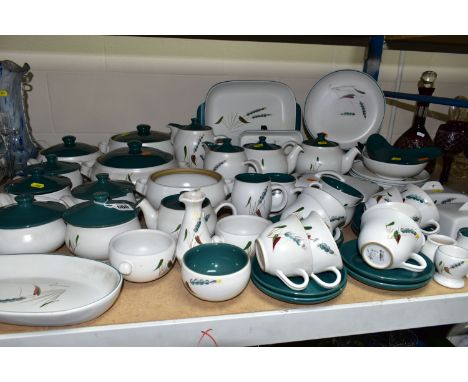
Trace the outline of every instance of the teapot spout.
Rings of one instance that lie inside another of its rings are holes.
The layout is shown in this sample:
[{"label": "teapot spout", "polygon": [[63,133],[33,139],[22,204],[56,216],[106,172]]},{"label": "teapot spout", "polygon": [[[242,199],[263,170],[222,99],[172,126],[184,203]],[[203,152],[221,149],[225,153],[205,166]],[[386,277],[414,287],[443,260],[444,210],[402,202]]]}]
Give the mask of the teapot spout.
[{"label": "teapot spout", "polygon": [[355,158],[360,152],[358,148],[357,147],[353,147],[344,155],[343,155],[342,159],[341,172],[344,174],[348,172],[351,168],[353,164]]},{"label": "teapot spout", "polygon": [[205,142],[202,142],[202,145],[205,151],[205,153],[209,152],[209,151],[215,147],[216,147],[216,144],[212,142],[207,141],[203,141]]},{"label": "teapot spout", "polygon": [[157,225],[158,211],[149,203],[147,199],[142,199],[138,205],[141,209],[143,213],[144,218],[147,228],[152,229],[157,229]]},{"label": "teapot spout", "polygon": [[294,172],[299,154],[304,152],[303,148],[298,144],[295,144],[291,150],[288,154],[286,158],[287,162],[287,172],[290,173]]}]

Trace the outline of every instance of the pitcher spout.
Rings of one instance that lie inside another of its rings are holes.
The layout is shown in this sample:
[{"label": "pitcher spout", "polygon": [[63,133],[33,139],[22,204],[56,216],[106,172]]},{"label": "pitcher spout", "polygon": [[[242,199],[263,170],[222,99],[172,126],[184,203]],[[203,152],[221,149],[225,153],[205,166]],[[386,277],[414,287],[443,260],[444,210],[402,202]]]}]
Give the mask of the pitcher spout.
[{"label": "pitcher spout", "polygon": [[347,173],[351,168],[356,157],[360,152],[358,148],[356,147],[352,147],[347,153],[343,155],[342,160],[341,170],[343,174]]}]

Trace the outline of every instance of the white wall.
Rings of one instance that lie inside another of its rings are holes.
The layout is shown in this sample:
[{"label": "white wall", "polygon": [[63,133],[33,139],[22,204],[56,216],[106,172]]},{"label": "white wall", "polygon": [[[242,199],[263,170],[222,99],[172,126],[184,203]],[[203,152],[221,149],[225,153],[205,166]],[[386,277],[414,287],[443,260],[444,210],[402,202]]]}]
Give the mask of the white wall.
[{"label": "white wall", "polygon": [[[163,130],[168,122],[186,123],[194,116],[198,105],[202,102],[209,88],[218,82],[233,79],[266,79],[284,82],[292,88],[299,104],[303,106],[307,94],[317,80],[333,70],[344,68],[361,69],[366,49],[358,47],[179,39],[108,36],[0,36],[0,60],[9,59],[21,65],[28,61],[34,76],[32,82],[33,89],[29,94],[29,113],[34,136],[46,146],[57,143],[64,134],[74,134],[82,141],[95,144],[114,133],[131,130],[137,123],[150,123],[154,129]],[[416,83],[422,71],[431,69],[439,73],[435,95],[450,97],[468,94],[468,55],[408,52],[402,58],[399,51],[384,51],[379,81],[383,90],[399,90],[405,92],[416,92]],[[388,106],[382,131],[385,136],[393,131],[392,140],[396,139],[411,123],[412,113],[402,109],[396,110],[393,130],[389,125],[392,107]],[[429,131],[434,134],[441,121],[428,119]],[[400,90],[396,88],[400,58],[402,78]],[[447,107],[432,105],[431,110],[447,113]]]}]

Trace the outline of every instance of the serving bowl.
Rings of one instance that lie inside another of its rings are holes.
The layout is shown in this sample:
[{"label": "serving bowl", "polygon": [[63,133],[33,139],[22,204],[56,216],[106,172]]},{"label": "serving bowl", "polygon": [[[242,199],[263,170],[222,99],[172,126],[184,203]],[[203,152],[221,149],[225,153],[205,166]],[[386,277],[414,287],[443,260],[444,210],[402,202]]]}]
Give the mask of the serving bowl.
[{"label": "serving bowl", "polygon": [[428,163],[429,162],[425,162],[416,164],[402,164],[381,162],[370,158],[365,150],[363,150],[362,155],[362,159],[365,166],[371,171],[383,178],[388,179],[401,180],[406,178],[410,178],[415,176],[422,172]]},{"label": "serving bowl", "polygon": [[202,244],[189,250],[184,254],[181,269],[182,279],[187,290],[195,296],[203,300],[210,301],[223,301],[233,298],[242,292],[247,285],[250,277],[251,265],[249,258],[246,252],[240,248],[231,244],[219,243],[211,243],[209,244]]}]

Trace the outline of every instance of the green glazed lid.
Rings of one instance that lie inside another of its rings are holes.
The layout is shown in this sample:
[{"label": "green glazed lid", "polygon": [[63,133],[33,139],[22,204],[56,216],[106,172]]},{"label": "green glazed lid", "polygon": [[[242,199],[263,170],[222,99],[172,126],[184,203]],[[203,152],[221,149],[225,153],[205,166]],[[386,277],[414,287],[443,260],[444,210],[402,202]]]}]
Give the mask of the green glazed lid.
[{"label": "green glazed lid", "polygon": [[151,147],[143,147],[141,141],[135,140],[127,142],[128,148],[122,148],[111,151],[108,153],[99,157],[97,161],[101,164],[108,167],[130,169],[154,167],[166,164],[173,160],[173,155]]},{"label": "green glazed lid", "polygon": [[67,187],[71,187],[71,181],[68,177],[45,175],[43,168],[36,168],[32,170],[32,174],[26,177],[21,179],[17,182],[6,185],[5,189],[9,194],[19,195],[28,193],[34,195],[41,195],[56,192],[62,190]]},{"label": "green glazed lid", "polygon": [[232,153],[243,152],[244,150],[243,148],[239,146],[235,146],[231,144],[232,139],[230,138],[223,138],[221,144],[210,144],[209,146],[211,150],[211,151],[225,153]]},{"label": "green glazed lid", "polygon": [[57,202],[42,202],[34,201],[32,194],[24,194],[14,197],[17,204],[13,204],[0,208],[0,229],[15,229],[28,228],[42,225],[60,219],[66,209],[65,206]]},{"label": "green glazed lid", "polygon": [[198,119],[197,118],[193,118],[192,117],[190,125],[170,124],[171,125],[177,127],[180,129],[190,131],[203,131],[212,130],[211,127],[207,126],[201,125]]},{"label": "green glazed lid", "polygon": [[[161,201],[161,205],[162,205],[167,208],[174,210],[185,210],[185,204],[179,201],[180,194],[175,194],[164,197]],[[203,208],[207,207],[210,203],[209,199],[207,198],[206,197],[202,204],[202,208]]]},{"label": "green glazed lid", "polygon": [[132,182],[111,180],[109,178],[109,174],[105,173],[96,174],[97,181],[92,182],[88,183],[84,183],[72,189],[72,195],[78,199],[89,200],[93,200],[93,194],[97,192],[107,192],[111,199],[122,197],[134,191],[135,187]]},{"label": "green glazed lid", "polygon": [[41,151],[41,154],[45,156],[49,154],[54,154],[58,157],[74,157],[83,156],[95,153],[99,150],[98,147],[94,146],[84,143],[76,142],[76,136],[67,135],[62,138],[63,143],[52,146],[46,149]]},{"label": "green glazed lid", "polygon": [[66,223],[76,226],[86,228],[98,228],[114,226],[126,223],[138,217],[139,210],[134,204],[126,201],[115,200],[109,199],[109,194],[105,192],[97,192],[93,194],[93,200],[77,204],[70,208],[64,213],[63,218]]},{"label": "green glazed lid", "polygon": [[277,150],[282,148],[279,145],[273,144],[266,142],[266,137],[264,136],[260,136],[258,142],[256,143],[249,143],[244,145],[245,148],[247,148],[255,150]]},{"label": "green glazed lid", "polygon": [[58,161],[56,154],[46,154],[46,162],[28,166],[25,170],[26,174],[31,174],[35,168],[39,168],[43,169],[46,175],[58,175],[70,173],[80,169],[80,164],[78,163]]},{"label": "green glazed lid", "polygon": [[147,124],[140,124],[136,126],[136,130],[115,135],[111,139],[118,142],[122,142],[126,143],[132,140],[138,140],[143,143],[149,143],[166,141],[170,140],[170,134],[154,131],[150,131],[151,126]]},{"label": "green glazed lid", "polygon": [[324,133],[319,133],[318,132],[317,137],[318,138],[305,140],[303,143],[310,146],[321,147],[334,147],[338,146],[338,143],[326,140],[326,134]]}]

